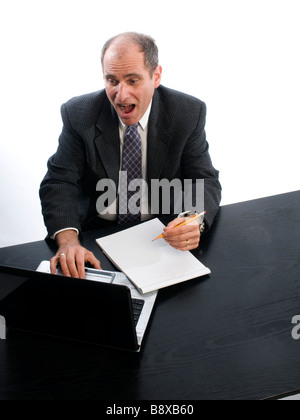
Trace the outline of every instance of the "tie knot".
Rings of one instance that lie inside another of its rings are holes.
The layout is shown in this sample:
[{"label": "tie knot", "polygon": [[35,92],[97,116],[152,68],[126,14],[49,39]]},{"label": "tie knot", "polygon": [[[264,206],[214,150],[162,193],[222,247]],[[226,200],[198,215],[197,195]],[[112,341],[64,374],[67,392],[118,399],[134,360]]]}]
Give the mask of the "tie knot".
[{"label": "tie knot", "polygon": [[139,124],[138,122],[137,124],[128,126],[127,130],[136,130],[138,128]]}]

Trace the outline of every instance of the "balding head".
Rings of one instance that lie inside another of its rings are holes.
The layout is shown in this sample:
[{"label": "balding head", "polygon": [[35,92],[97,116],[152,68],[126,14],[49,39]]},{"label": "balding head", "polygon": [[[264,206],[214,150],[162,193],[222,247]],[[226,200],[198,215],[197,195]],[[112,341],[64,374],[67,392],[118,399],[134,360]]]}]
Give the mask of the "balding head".
[{"label": "balding head", "polygon": [[113,53],[115,54],[119,54],[120,58],[126,53],[130,45],[134,44],[144,53],[145,67],[149,69],[150,75],[152,77],[159,63],[158,53],[158,49],[154,40],[154,39],[149,36],[133,32],[128,32],[126,33],[120,34],[112,38],[106,42],[102,50],[101,60],[103,68],[104,63],[104,59],[107,52],[113,48],[114,48]]}]

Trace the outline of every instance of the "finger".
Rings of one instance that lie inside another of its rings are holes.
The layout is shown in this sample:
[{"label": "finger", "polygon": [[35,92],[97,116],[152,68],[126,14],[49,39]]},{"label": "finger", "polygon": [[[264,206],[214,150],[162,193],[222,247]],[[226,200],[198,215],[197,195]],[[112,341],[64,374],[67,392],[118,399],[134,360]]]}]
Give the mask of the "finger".
[{"label": "finger", "polygon": [[169,242],[170,245],[181,249],[185,249],[185,250],[189,249],[189,250],[199,246],[199,240],[193,240],[195,241],[189,240],[184,240],[186,241],[173,242]]},{"label": "finger", "polygon": [[173,227],[180,225],[178,224],[182,223],[182,219],[178,218],[174,220],[169,223],[165,229],[165,230],[169,230],[175,228]]},{"label": "finger", "polygon": [[165,239],[167,242],[173,245],[174,244],[179,244],[186,243],[186,241],[189,241],[191,243],[196,243],[200,241],[200,232],[198,228],[197,230],[190,232],[180,234],[175,236],[175,235],[166,236]]},{"label": "finger", "polygon": [[164,232],[164,236],[168,238],[177,237],[184,235],[191,235],[189,236],[198,235],[200,234],[199,226],[191,225],[186,225],[181,227],[175,228],[171,228],[173,229],[166,228]]},{"label": "finger", "polygon": [[76,262],[77,274],[79,278],[84,279],[85,279],[85,258],[83,250],[81,251],[76,253]]},{"label": "finger", "polygon": [[83,266],[84,267],[84,259],[85,258],[81,257],[81,251],[73,252],[74,251],[69,251],[67,255],[67,259],[66,259],[69,272],[70,272],[71,277],[77,278],[79,277],[78,266],[77,264],[81,264],[80,263],[81,260],[82,262],[81,263]]},{"label": "finger", "polygon": [[101,269],[100,261],[96,259],[96,258],[92,252],[88,251],[83,248],[80,248],[76,253],[74,257],[74,260],[70,258],[69,268],[72,276],[76,278],[78,277],[84,279],[85,279],[85,263],[88,262],[95,268],[97,269]]},{"label": "finger", "polygon": [[79,278],[85,279],[85,264],[86,262],[90,263],[93,267],[97,269],[101,269],[101,265],[99,260],[95,257],[93,253],[82,248],[79,253],[78,251],[76,254],[76,266]]},{"label": "finger", "polygon": [[57,256],[59,261],[60,267],[64,276],[69,277],[71,277],[71,274],[68,267],[66,255],[64,254],[60,255],[62,256]]},{"label": "finger", "polygon": [[50,261],[50,270],[51,274],[56,274],[56,266],[58,261],[58,257],[57,256],[53,257]]},{"label": "finger", "polygon": [[178,250],[183,251],[191,251],[198,248],[199,244],[200,243],[190,244],[192,243],[187,244],[185,241],[185,243],[175,244],[174,245],[170,244],[172,247]]},{"label": "finger", "polygon": [[95,257],[95,256],[92,252],[88,252],[86,255],[86,262],[89,262],[95,269],[99,269],[102,270],[100,261]]},{"label": "finger", "polygon": [[176,249],[185,250],[192,250],[198,248],[198,247],[200,243],[200,234],[197,235],[193,237],[186,237],[183,239],[180,237],[166,239],[166,240],[170,245]]},{"label": "finger", "polygon": [[194,244],[200,241],[200,233],[192,235],[191,234],[187,234],[174,237],[171,237],[165,238],[168,243],[173,244],[183,244],[187,243]]},{"label": "finger", "polygon": [[[179,233],[180,231],[181,233],[181,228],[176,227],[181,223],[182,223],[182,220],[178,219],[175,219],[175,220],[169,223],[167,227],[164,228],[164,236],[167,237],[171,235],[171,236]],[[176,230],[176,234],[175,232]]]}]

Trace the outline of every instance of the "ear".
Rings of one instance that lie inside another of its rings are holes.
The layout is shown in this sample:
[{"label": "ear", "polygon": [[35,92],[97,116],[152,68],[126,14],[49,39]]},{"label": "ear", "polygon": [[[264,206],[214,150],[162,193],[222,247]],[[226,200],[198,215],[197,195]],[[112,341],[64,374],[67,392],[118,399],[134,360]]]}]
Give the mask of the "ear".
[{"label": "ear", "polygon": [[162,68],[161,66],[157,66],[153,76],[154,82],[154,86],[156,90],[159,86],[160,86],[162,77]]}]

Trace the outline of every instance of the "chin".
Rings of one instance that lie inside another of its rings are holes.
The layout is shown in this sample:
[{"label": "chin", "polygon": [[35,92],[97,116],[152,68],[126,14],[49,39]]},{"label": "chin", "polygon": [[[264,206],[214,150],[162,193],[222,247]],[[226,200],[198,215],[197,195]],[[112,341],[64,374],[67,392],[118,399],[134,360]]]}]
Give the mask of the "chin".
[{"label": "chin", "polygon": [[122,121],[125,125],[130,126],[136,125],[139,121],[140,120],[135,120],[125,119],[121,118]]},{"label": "chin", "polygon": [[138,123],[140,119],[138,117],[130,116],[126,116],[118,114],[119,116],[119,117],[124,124],[129,126],[134,125],[136,125]]}]

